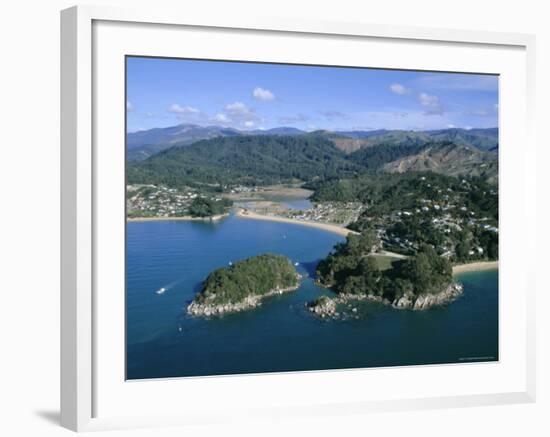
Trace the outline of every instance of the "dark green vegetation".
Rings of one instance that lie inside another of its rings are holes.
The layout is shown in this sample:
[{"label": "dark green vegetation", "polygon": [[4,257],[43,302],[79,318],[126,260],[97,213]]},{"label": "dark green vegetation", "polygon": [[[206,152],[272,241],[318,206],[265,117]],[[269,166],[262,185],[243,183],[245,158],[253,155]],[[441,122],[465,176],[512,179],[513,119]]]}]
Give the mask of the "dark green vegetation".
[{"label": "dark green vegetation", "polygon": [[228,208],[232,206],[232,202],[228,199],[215,200],[207,198],[202,197],[194,198],[189,206],[189,214],[193,217],[209,217],[221,214],[227,212]]},{"label": "dark green vegetation", "polygon": [[415,255],[409,258],[393,262],[390,268],[382,270],[372,252],[377,243],[373,233],[366,233],[362,235],[349,235],[346,242],[336,246],[333,252],[325,259],[320,262],[317,268],[317,276],[319,284],[329,287],[339,294],[364,295],[377,296],[392,302],[406,294],[411,292],[416,296],[428,294],[437,294],[452,282],[452,268],[449,260],[439,256],[432,247],[425,245],[421,246]]},{"label": "dark green vegetation", "polygon": [[[134,132],[127,135],[128,158],[130,161],[143,160],[156,153],[176,145],[188,145],[201,140],[220,137],[259,135],[282,135],[286,136],[307,134],[306,132],[290,127],[281,127],[265,130],[241,131],[236,129],[217,126],[202,126],[190,124],[183,124],[164,128],[156,128],[145,131]],[[324,132],[334,140],[341,139],[354,139],[361,148],[380,145],[402,145],[423,144],[431,142],[451,142],[458,145],[468,145],[484,151],[493,151],[498,149],[498,128],[480,129],[472,129],[468,130],[456,128],[430,131],[385,130]],[[341,143],[343,151],[347,149],[345,141]],[[351,149],[356,150],[357,146]]]},{"label": "dark green vegetation", "polygon": [[[391,131],[365,138],[352,138],[330,132],[322,131],[289,135],[285,129],[280,133],[273,129],[271,134],[253,135],[219,133],[215,138],[197,141],[190,145],[186,141],[170,143],[170,147],[141,162],[129,163],[127,171],[128,183],[141,184],[161,184],[174,187],[197,184],[207,184],[211,186],[224,186],[229,184],[262,185],[301,181],[306,182],[346,177],[370,171],[404,172],[426,170],[456,176],[481,176],[496,183],[497,167],[497,157],[495,153],[482,151],[474,146],[451,142],[442,134],[432,136],[425,132]],[[454,136],[464,142],[463,137],[458,135]],[[480,134],[478,144],[485,137]]]},{"label": "dark green vegetation", "polygon": [[382,144],[372,147],[361,148],[350,155],[350,159],[368,170],[373,170],[380,169],[385,164],[406,156],[415,155],[433,143],[418,143],[414,142],[409,144]]},{"label": "dark green vegetation", "polygon": [[304,133],[298,129],[287,127],[281,127],[262,131],[258,130],[254,131],[240,131],[236,129],[217,126],[201,126],[190,124],[184,124],[165,128],[156,128],[145,131],[134,132],[127,135],[127,161],[132,162],[142,161],[154,155],[175,145],[184,146],[192,144],[198,141],[220,137],[227,137],[243,135],[298,135]]},{"label": "dark green vegetation", "polygon": [[479,214],[483,213],[490,214],[493,219],[498,220],[498,194],[494,186],[485,182],[482,178],[459,179],[430,172],[410,172],[401,174],[367,173],[349,178],[341,178],[311,183],[306,186],[315,191],[312,200],[319,201],[358,201],[368,205],[369,209],[364,216],[386,214],[396,210],[404,210],[422,206],[422,199],[444,198],[458,195],[461,202],[460,206]]},{"label": "dark green vegetation", "polygon": [[348,227],[360,232],[376,231],[386,249],[407,255],[415,254],[421,246],[425,244],[435,247],[438,254],[446,256],[455,262],[498,259],[498,192],[495,187],[479,177],[460,179],[428,172],[409,172],[401,174],[363,174],[350,178],[336,179],[309,184],[309,188],[314,190],[313,200],[320,202],[328,202],[338,200],[363,203],[368,206],[355,222]]},{"label": "dark green vegetation", "polygon": [[[364,291],[368,287],[374,287],[377,281],[377,276],[380,272],[376,260],[368,255],[372,253],[376,246],[377,241],[375,235],[371,232],[366,232],[358,235],[349,234],[345,243],[340,243],[336,245],[332,253],[319,263],[316,271],[317,279],[322,285],[333,288],[337,292],[343,292],[347,293],[352,292],[349,288],[355,288],[357,292],[361,292],[360,288]],[[355,280],[360,276],[364,282],[364,287],[359,287]],[[346,279],[352,276],[356,276],[356,279],[351,279],[348,283]]]},{"label": "dark green vegetation", "polygon": [[202,291],[195,298],[195,303],[213,305],[236,304],[242,302],[249,296],[262,296],[275,291],[296,287],[299,281],[296,271],[290,260],[284,256],[271,254],[264,254],[239,261],[228,267],[218,269],[212,272],[204,282]]},{"label": "dark green vegetation", "polygon": [[326,178],[349,175],[362,169],[351,161],[327,139],[313,135],[301,136],[244,136],[220,138],[201,141],[185,147],[173,147],[137,164],[129,164],[127,173],[128,183],[162,184],[170,186],[180,186],[198,182],[210,184],[220,184],[267,185],[296,180],[306,181],[318,178]]}]

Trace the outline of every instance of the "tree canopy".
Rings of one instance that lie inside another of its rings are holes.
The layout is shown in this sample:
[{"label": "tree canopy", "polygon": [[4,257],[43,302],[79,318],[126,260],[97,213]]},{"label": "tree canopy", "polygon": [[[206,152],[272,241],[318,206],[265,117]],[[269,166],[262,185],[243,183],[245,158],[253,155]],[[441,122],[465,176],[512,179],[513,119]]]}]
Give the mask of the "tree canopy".
[{"label": "tree canopy", "polygon": [[317,278],[321,284],[331,288],[337,293],[352,294],[369,294],[383,297],[392,301],[409,291],[419,295],[439,292],[452,281],[452,268],[450,262],[445,258],[439,256],[431,246],[425,245],[420,248],[416,255],[393,263],[391,268],[383,271],[379,267],[372,254],[373,242],[373,234],[368,234],[357,236],[353,235],[349,236],[346,242],[336,246],[334,251],[326,258],[319,263],[317,270]]},{"label": "tree canopy", "polygon": [[290,260],[282,255],[268,254],[263,254],[236,262],[230,266],[218,269],[209,274],[204,282],[202,291],[194,299],[199,303],[207,302],[214,305],[242,302],[246,297],[254,295],[262,296],[277,289],[293,287],[298,284],[298,277],[295,269]]}]

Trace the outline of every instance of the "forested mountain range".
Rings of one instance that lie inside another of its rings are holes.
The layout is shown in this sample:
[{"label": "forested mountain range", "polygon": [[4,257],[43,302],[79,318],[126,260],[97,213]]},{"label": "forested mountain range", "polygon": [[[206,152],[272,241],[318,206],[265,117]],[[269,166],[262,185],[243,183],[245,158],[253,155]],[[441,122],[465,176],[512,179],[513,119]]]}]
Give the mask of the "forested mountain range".
[{"label": "forested mountain range", "polygon": [[[420,146],[430,142],[443,142],[448,141],[458,145],[471,146],[483,151],[498,151],[498,128],[480,129],[463,129],[453,128],[449,129],[426,131],[389,130],[355,131],[318,131],[312,133],[320,136],[324,136],[328,139],[338,148],[348,154],[364,148],[382,145],[405,146]],[[156,128],[144,131],[133,132],[127,134],[127,161],[142,161],[160,152],[176,145],[180,147],[190,145],[198,141],[222,137],[251,136],[296,136],[313,134],[291,127],[280,127],[264,130],[241,131],[236,129],[218,126],[202,126],[191,124],[183,124],[165,128]]]},{"label": "forested mountain range", "polygon": [[141,161],[163,150],[165,150],[175,145],[182,146],[189,145],[201,140],[222,137],[226,137],[256,135],[299,135],[306,132],[290,127],[280,127],[267,130],[240,131],[236,129],[218,126],[202,126],[191,124],[182,124],[176,126],[164,128],[156,128],[148,130],[135,132],[127,134],[127,159],[130,161]]},{"label": "forested mountain range", "polygon": [[221,137],[209,140],[203,140],[188,146],[173,147],[157,154],[142,162],[129,164],[127,168],[128,183],[157,183],[175,186],[188,185],[195,182],[224,185],[229,184],[264,185],[292,181],[306,181],[318,178],[329,178],[354,174],[361,171],[362,167],[351,160],[327,139],[316,135],[280,136],[260,136]]},{"label": "forested mountain range", "polygon": [[[353,150],[340,148],[338,141],[341,136],[332,132],[319,131],[294,135],[242,135],[220,136],[191,143],[178,143],[140,162],[130,162],[127,169],[128,183],[143,183],[179,186],[194,184],[225,185],[263,185],[288,182],[324,180],[335,178],[343,178],[367,172],[393,172],[428,171],[455,176],[480,176],[490,182],[496,182],[498,173],[498,155],[469,145],[441,140],[434,140],[431,136],[409,135],[404,136],[386,132],[381,135],[398,140],[357,147]],[[362,141],[366,139],[350,139],[352,141]]]}]

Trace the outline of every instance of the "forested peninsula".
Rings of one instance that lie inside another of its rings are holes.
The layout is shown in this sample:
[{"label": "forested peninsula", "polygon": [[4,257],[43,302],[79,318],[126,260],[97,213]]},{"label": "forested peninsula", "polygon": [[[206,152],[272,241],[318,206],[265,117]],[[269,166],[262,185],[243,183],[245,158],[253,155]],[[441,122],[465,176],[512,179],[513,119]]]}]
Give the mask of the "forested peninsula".
[{"label": "forested peninsula", "polygon": [[337,294],[334,298],[324,296],[309,304],[310,311],[323,317],[337,315],[338,305],[353,300],[371,300],[387,304],[396,308],[420,310],[447,303],[459,296],[463,290],[461,285],[453,281],[451,264],[448,259],[439,256],[431,246],[425,245],[419,248],[418,252],[413,256],[393,262],[390,268],[382,270],[373,255],[378,243],[373,232],[364,232],[359,235],[349,234],[345,243],[338,244],[330,255],[319,263],[316,274],[318,284],[331,289]]}]

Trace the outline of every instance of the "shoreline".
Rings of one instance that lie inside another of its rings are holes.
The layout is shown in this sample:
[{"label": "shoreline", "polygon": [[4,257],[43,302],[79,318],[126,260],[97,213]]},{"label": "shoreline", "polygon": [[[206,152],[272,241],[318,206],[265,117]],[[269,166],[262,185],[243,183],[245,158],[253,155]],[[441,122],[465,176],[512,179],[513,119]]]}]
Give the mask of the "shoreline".
[{"label": "shoreline", "polygon": [[268,292],[262,295],[249,295],[242,301],[237,303],[215,304],[197,302],[196,298],[187,306],[186,311],[188,315],[200,317],[222,316],[225,314],[237,313],[243,311],[254,309],[262,305],[263,301],[267,298],[277,295],[281,295],[299,289],[301,285],[302,276],[298,274],[296,275],[297,284],[284,288],[275,288]]},{"label": "shoreline", "polygon": [[223,219],[229,216],[229,212],[224,214],[222,214],[206,217],[179,216],[170,216],[148,217],[138,217],[126,218],[126,222],[133,222],[156,221],[206,221],[204,222],[213,221],[218,221]]},{"label": "shoreline", "polygon": [[499,261],[478,261],[480,262],[475,262],[457,265],[453,266],[452,271],[453,275],[455,274],[467,272],[478,271],[491,270],[498,269],[499,265]]},{"label": "shoreline", "polygon": [[270,221],[308,226],[338,234],[345,237],[349,234],[357,234],[357,232],[348,229],[337,225],[324,223],[315,222],[276,216],[271,216],[259,214],[242,208],[239,208],[235,214],[238,217],[248,219]]},{"label": "shoreline", "polygon": [[323,318],[328,317],[333,318],[346,317],[351,315],[344,310],[338,311],[338,305],[347,305],[349,310],[351,307],[351,313],[357,313],[357,308],[352,306],[352,302],[368,301],[380,303],[391,307],[398,310],[423,311],[435,306],[439,306],[446,305],[452,302],[462,294],[464,289],[462,284],[453,281],[438,293],[434,294],[425,294],[416,296],[411,292],[407,292],[402,296],[391,301],[381,296],[368,293],[356,294],[338,294],[333,297],[324,296],[317,300],[312,302],[308,305],[309,311]]},{"label": "shoreline", "polygon": [[[235,213],[236,217],[247,219],[268,221],[292,224],[307,226],[338,234],[345,237],[350,234],[359,234],[349,229],[333,224],[308,221],[284,217],[264,215],[242,208],[238,208]],[[166,221],[191,221],[214,222],[224,219],[230,216],[230,212],[209,217],[202,217],[182,216],[176,217],[172,216],[150,217],[140,217],[126,218],[127,222]],[[452,275],[468,272],[492,270],[499,269],[499,260],[496,261],[476,261],[469,263],[454,265],[452,268]],[[379,253],[381,255],[398,258],[408,258],[405,256],[391,252],[383,251]]]}]

